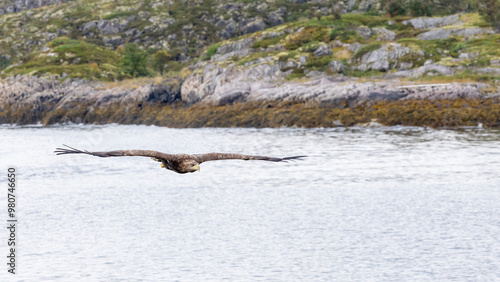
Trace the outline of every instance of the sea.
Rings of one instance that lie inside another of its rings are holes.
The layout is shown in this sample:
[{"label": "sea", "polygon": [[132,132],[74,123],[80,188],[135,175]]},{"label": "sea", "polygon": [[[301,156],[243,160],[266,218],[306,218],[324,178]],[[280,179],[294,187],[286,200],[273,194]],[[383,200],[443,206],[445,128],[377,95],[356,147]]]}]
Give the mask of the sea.
[{"label": "sea", "polygon": [[[80,125],[28,126],[0,125],[0,220],[8,227],[15,222],[15,275],[9,272],[12,232],[6,227],[0,234],[0,281],[500,281],[500,130],[477,127],[450,129],[398,126],[388,127],[372,123],[364,126],[308,129],[300,128],[219,128],[177,129],[140,125]],[[202,163],[200,172],[180,174],[161,168],[159,163],[145,157],[125,157],[103,158],[86,155],[56,155],[53,151],[64,144],[90,152],[123,149],[145,149],[171,153],[197,153],[226,152],[278,157],[307,155],[303,160],[280,162],[227,160]],[[9,191],[8,171],[15,171],[15,189]]]}]

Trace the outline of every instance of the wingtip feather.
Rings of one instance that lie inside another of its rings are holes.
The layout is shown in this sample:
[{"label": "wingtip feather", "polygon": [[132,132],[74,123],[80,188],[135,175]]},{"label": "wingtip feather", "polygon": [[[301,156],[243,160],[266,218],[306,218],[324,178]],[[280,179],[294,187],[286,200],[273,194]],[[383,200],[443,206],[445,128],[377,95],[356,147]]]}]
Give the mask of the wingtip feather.
[{"label": "wingtip feather", "polygon": [[298,156],[286,157],[281,160],[286,162],[288,161],[303,160],[303,158],[308,157],[305,155],[300,155],[302,156]]}]

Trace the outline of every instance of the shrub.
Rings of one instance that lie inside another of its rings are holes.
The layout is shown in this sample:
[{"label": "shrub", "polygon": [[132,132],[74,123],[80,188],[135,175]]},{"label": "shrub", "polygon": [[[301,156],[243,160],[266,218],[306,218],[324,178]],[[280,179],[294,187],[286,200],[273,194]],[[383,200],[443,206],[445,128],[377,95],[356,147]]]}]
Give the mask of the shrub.
[{"label": "shrub", "polygon": [[430,10],[429,6],[424,3],[423,4],[421,0],[417,1],[411,1],[409,4],[409,12],[410,16],[417,17],[425,16],[429,17],[432,16],[431,10]]},{"label": "shrub", "polygon": [[342,21],[345,22],[349,23],[356,26],[362,25],[370,27],[381,26],[385,25],[387,23],[388,19],[384,17],[371,15],[363,14],[344,14],[342,17]]},{"label": "shrub", "polygon": [[154,70],[160,72],[162,75],[165,69],[165,66],[170,59],[171,57],[169,53],[165,50],[161,50],[156,52],[152,55],[152,65]]},{"label": "shrub", "polygon": [[284,45],[288,50],[295,50],[304,45],[310,42],[317,41],[328,41],[328,36],[325,31],[324,27],[307,27],[299,33],[291,36],[287,40]]},{"label": "shrub", "polygon": [[125,48],[123,57],[122,57],[119,65],[123,73],[130,75],[133,77],[144,76],[150,75],[150,71],[148,69],[148,56],[146,52],[139,49],[136,44],[131,43],[126,45]]},{"label": "shrub", "polygon": [[202,58],[202,60],[210,60],[213,55],[215,55],[218,49],[221,45],[222,44],[218,43],[213,45],[212,45],[208,47],[206,52],[204,54]]},{"label": "shrub", "polygon": [[2,70],[9,66],[12,62],[11,61],[8,57],[4,56],[0,56],[0,70]]},{"label": "shrub", "polygon": [[343,22],[338,23],[334,28],[333,27],[330,33],[330,38],[331,40],[338,39],[344,42],[348,40],[351,36],[356,36],[357,34],[354,29],[354,26]]},{"label": "shrub", "polygon": [[392,17],[394,17],[400,15],[404,15],[406,14],[406,10],[402,1],[396,0],[389,0],[388,2],[387,0],[385,7],[384,6],[384,11],[390,15]]},{"label": "shrub", "polygon": [[333,59],[332,56],[321,56],[319,57],[309,56],[305,65],[305,67],[312,68],[324,69],[327,65],[328,67],[329,62]]}]

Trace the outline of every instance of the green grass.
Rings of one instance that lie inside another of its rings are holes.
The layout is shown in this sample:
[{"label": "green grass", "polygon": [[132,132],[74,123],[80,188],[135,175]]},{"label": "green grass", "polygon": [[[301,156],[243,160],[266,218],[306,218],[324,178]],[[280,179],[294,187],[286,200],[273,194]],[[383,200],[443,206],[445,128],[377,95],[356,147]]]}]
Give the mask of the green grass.
[{"label": "green grass", "polygon": [[356,25],[362,25],[370,27],[383,26],[387,24],[388,19],[385,17],[368,15],[364,14],[355,14],[349,13],[351,14],[346,14],[342,15],[342,21],[347,22],[349,22]]},{"label": "green grass", "polygon": [[54,48],[49,52],[56,56],[49,56],[45,53],[40,53],[34,54],[22,65],[10,68],[5,71],[8,75],[24,74],[37,75],[51,74],[56,75],[67,74],[71,77],[78,77],[92,79],[101,79],[105,80],[116,79],[120,77],[120,70],[116,65],[119,60],[119,54],[104,47],[91,44],[85,42],[64,37],[60,37],[49,43],[48,46]]},{"label": "green grass", "polygon": [[120,12],[111,13],[104,16],[103,17],[104,20],[112,20],[110,19],[125,17],[132,16],[138,13],[136,12],[138,11],[118,11]]},{"label": "green grass", "polygon": [[259,41],[256,41],[252,47],[253,48],[266,48],[270,46],[275,45],[281,42],[287,35],[286,34],[272,38],[266,38]]},{"label": "green grass", "polygon": [[216,43],[218,44],[214,44],[208,47],[206,51],[203,55],[202,59],[205,60],[210,60],[213,55],[215,55],[218,49],[221,45],[221,43]]},{"label": "green grass", "polygon": [[329,35],[331,40],[337,39],[343,42],[347,41],[351,38],[361,37],[357,36],[357,34],[355,30],[357,27],[357,25],[351,22],[335,21]]},{"label": "green grass", "polygon": [[322,41],[324,42],[330,40],[325,28],[321,26],[317,27],[308,27],[304,28],[301,32],[292,36],[288,36],[288,37],[284,44],[285,48],[289,50],[295,50],[309,43],[314,42],[318,42]]},{"label": "green grass", "polygon": [[300,68],[293,68],[293,69],[292,73],[287,76],[286,79],[289,80],[299,79],[305,77],[305,74],[304,69]]},{"label": "green grass", "polygon": [[416,48],[422,50],[425,54],[425,58],[431,58],[435,61],[439,61],[443,56],[450,56],[455,57],[459,54],[457,52],[462,49],[461,41],[454,37],[450,37],[452,38],[437,40],[420,40],[416,38],[409,38],[399,39],[397,42],[405,46]]},{"label": "green grass", "polygon": [[309,56],[306,62],[305,67],[317,70],[320,70],[325,71],[330,61],[334,59],[334,57],[332,56],[321,56],[319,57]]}]

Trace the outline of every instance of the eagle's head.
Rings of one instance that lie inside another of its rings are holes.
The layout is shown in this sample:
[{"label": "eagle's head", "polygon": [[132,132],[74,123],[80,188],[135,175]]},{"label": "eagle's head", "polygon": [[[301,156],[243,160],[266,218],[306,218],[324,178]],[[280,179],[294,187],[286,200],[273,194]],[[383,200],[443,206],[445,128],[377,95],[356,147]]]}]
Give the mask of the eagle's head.
[{"label": "eagle's head", "polygon": [[179,166],[179,173],[186,173],[191,172],[189,173],[195,172],[200,170],[199,163],[195,160],[191,159],[182,160]]}]

